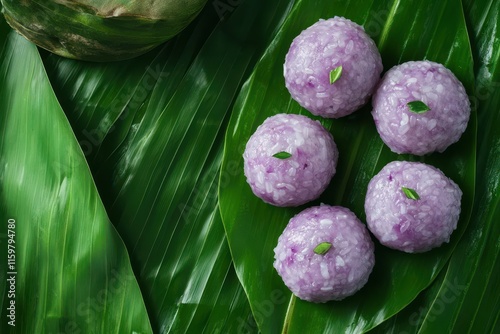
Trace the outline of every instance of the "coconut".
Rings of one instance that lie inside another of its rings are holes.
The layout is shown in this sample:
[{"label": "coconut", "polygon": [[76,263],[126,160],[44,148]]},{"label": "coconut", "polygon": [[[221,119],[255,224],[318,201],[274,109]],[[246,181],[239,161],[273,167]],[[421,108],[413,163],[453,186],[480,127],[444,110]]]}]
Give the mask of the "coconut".
[{"label": "coconut", "polygon": [[135,57],[148,51],[176,35],[188,25],[198,14],[205,4],[207,0],[152,0],[148,1],[98,0],[47,0],[43,1],[27,0],[1,0],[3,13],[7,21],[12,27],[29,40],[41,47],[64,57],[84,60],[99,61],[110,61],[127,59]]}]

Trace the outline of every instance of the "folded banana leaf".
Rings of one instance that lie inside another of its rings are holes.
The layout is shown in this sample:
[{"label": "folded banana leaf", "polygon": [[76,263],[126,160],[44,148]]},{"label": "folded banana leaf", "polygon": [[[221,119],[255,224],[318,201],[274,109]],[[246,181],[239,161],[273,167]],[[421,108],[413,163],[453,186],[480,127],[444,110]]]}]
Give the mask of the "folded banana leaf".
[{"label": "folded banana leaf", "polygon": [[79,145],[49,83],[37,47],[14,33],[9,33],[4,47],[0,72],[2,83],[0,94],[0,119],[2,138],[0,143],[1,217],[3,229],[1,278],[3,287],[2,302],[2,332],[23,333],[73,331],[98,332],[123,331],[145,333],[151,331],[146,309],[124,245],[109,219]]}]

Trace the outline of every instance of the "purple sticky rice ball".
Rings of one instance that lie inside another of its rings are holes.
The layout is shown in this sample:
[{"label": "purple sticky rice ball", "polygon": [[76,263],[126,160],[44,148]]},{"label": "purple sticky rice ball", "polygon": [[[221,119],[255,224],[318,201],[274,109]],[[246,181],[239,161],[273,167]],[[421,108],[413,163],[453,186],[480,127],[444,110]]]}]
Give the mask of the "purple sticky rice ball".
[{"label": "purple sticky rice ball", "polygon": [[[326,302],[332,300],[341,300],[353,294],[363,287],[366,283],[375,263],[374,250],[374,245],[365,226],[349,209],[338,206],[323,205],[307,208],[292,218],[279,238],[278,243],[274,250],[275,254],[274,266],[286,285],[295,295],[301,299],[314,302]],[[317,252],[317,245],[331,243],[326,253]]]},{"label": "purple sticky rice ball", "polygon": [[[329,118],[338,118],[352,113],[367,102],[380,78],[383,68],[380,54],[374,42],[365,32],[363,27],[343,17],[336,17],[326,20],[321,20],[303,31],[294,39],[286,56],[284,66],[285,84],[293,99],[297,101],[301,106],[316,115]],[[342,65],[341,77],[331,85],[330,80],[330,72]]]},{"label": "purple sticky rice ball", "polygon": [[[458,141],[465,130],[470,116],[470,103],[463,85],[450,70],[438,63],[427,61],[410,61],[394,67],[385,74],[373,96],[372,103],[373,108],[372,115],[381,138],[392,151],[399,154],[406,153],[417,155],[423,155],[437,151],[442,152],[450,145]],[[408,103],[421,100],[430,110],[421,113],[417,113],[410,110]]]},{"label": "purple sticky rice ball", "polygon": [[368,228],[382,244],[391,248],[410,253],[424,252],[448,242],[452,233],[456,228],[461,209],[461,200],[462,192],[458,186],[438,169],[425,163],[397,161],[386,165],[369,183],[365,201],[365,209]]},{"label": "purple sticky rice ball", "polygon": [[[253,193],[267,203],[277,206],[298,206],[318,198],[328,185],[335,173],[338,156],[338,151],[332,136],[320,123],[305,116],[293,114],[278,114],[266,119],[249,139],[243,155],[244,161],[244,173]],[[277,157],[281,154],[286,156]]]}]

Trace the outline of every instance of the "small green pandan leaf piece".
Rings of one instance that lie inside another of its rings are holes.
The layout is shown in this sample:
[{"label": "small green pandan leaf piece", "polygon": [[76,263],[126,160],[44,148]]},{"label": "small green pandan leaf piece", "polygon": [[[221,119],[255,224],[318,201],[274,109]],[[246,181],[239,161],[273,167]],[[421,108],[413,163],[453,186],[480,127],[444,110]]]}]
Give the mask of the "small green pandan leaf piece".
[{"label": "small green pandan leaf piece", "polygon": [[290,153],[283,151],[281,152],[279,152],[273,155],[273,157],[280,159],[287,159],[291,157],[292,155]]},{"label": "small green pandan leaf piece", "polygon": [[407,103],[408,106],[410,111],[418,114],[422,114],[430,110],[430,109],[424,102],[420,101],[416,100],[418,101],[412,101]]},{"label": "small green pandan leaf piece", "polygon": [[405,195],[408,199],[417,200],[421,199],[417,192],[413,189],[405,187],[402,187],[402,190]]},{"label": "small green pandan leaf piece", "polygon": [[314,253],[318,254],[319,255],[323,255],[327,253],[329,251],[332,246],[332,244],[328,242],[323,242],[319,244],[314,248]]},{"label": "small green pandan leaf piece", "polygon": [[330,75],[329,76],[330,80],[330,84],[332,84],[334,83],[341,77],[343,68],[342,66],[339,66],[334,69],[330,71]]}]

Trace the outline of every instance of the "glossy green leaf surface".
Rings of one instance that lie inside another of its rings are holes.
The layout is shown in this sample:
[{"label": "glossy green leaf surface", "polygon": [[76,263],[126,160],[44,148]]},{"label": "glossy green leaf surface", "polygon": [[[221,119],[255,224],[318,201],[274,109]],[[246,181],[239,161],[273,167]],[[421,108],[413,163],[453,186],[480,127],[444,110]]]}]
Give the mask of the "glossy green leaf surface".
[{"label": "glossy green leaf surface", "polygon": [[[140,57],[124,62],[95,64],[64,59],[36,49],[16,36],[8,48],[9,60],[1,59],[0,82],[0,248],[1,332],[52,333],[259,333],[299,332],[304,333],[358,333],[374,327],[373,333],[499,333],[498,242],[499,198],[498,111],[499,5],[494,1],[448,1],[442,2],[287,0],[273,2],[216,0],[208,3],[196,21],[175,39]],[[268,115],[280,112],[307,113],[291,100],[284,86],[281,65],[292,38],[315,20],[341,14],[363,25],[382,51],[385,70],[402,61],[424,58],[446,63],[465,84],[473,106],[478,108],[479,130],[476,137],[476,118],[474,113],[465,136],[446,152],[422,158],[394,155],[378,138],[367,106],[346,119],[322,121],[332,132],[340,150],[338,174],[320,201],[348,206],[364,220],[363,203],[367,182],[385,163],[394,159],[422,160],[439,167],[462,187],[465,193],[462,218],[450,244],[430,253],[412,256],[376,247],[377,264],[369,284],[357,295],[342,302],[314,305],[293,299],[272,266],[274,244],[289,218],[301,209],[272,208],[254,198],[244,180],[241,157],[247,138]],[[7,222],[15,213],[18,224],[17,241],[25,251],[18,257],[17,306],[19,327],[14,331],[5,321],[9,287],[5,279]],[[0,19],[0,48],[10,30]]]},{"label": "glossy green leaf surface", "polygon": [[[66,118],[51,88],[36,47],[12,31],[7,37],[0,63],[0,137],[0,215],[2,230],[2,252],[0,278],[4,287],[2,295],[2,333],[38,333],[69,332],[102,333],[127,332],[148,333],[152,331],[141,293],[131,267],[124,244],[110,223],[81,150]],[[13,255],[7,268],[7,247],[15,252],[8,252]],[[8,230],[8,222],[15,222],[14,227]]]},{"label": "glossy green leaf surface", "polygon": [[[222,23],[208,9],[191,29],[152,54],[119,64],[89,64],[48,56],[46,63],[56,91],[69,115],[79,141],[87,156],[112,221],[127,245],[150,315],[153,328],[160,332],[235,332],[246,322],[254,323],[246,297],[234,272],[217,204],[217,188],[225,127],[234,97],[243,82],[243,77],[253,66],[271,38],[274,29],[284,18],[290,5],[285,1],[266,5],[261,1],[241,5]],[[248,15],[259,12],[266,7],[263,15]]]},{"label": "glossy green leaf surface", "polygon": [[480,3],[465,1],[465,14],[472,27],[471,36],[475,42],[474,47],[476,79],[476,88],[471,99],[478,107],[478,131],[476,200],[472,216],[473,220],[450,260],[447,270],[442,273],[443,281],[434,283],[428,291],[400,314],[381,326],[380,333],[394,332],[421,333],[498,333],[500,329],[499,317],[500,313],[499,259],[500,247],[498,240],[500,233],[498,222],[500,218],[500,174],[500,134],[496,129],[500,121],[498,109],[500,98],[496,93],[500,84],[500,69],[498,65],[500,58],[500,46],[497,42],[500,36],[500,31],[496,23],[500,7],[499,2],[489,1]]},{"label": "glossy green leaf surface", "polygon": [[[479,124],[485,133],[478,135],[478,172],[478,181],[477,188],[480,195],[475,202],[475,209],[473,213],[475,223],[460,242],[450,261],[446,274],[446,280],[451,286],[443,285],[430,304],[421,325],[419,333],[425,333],[444,330],[453,332],[470,333],[497,333],[500,329],[499,319],[500,313],[500,289],[498,285],[500,264],[499,259],[500,247],[498,241],[500,231],[497,223],[500,218],[500,193],[498,173],[500,167],[499,152],[499,139],[496,125],[500,121],[497,109],[500,101],[497,96],[492,96],[479,109],[480,113]],[[500,78],[497,70],[493,76],[492,85],[484,86],[487,90],[497,86]]]},{"label": "glossy green leaf surface", "polygon": [[[458,143],[442,154],[435,154],[421,158],[394,155],[382,143],[377,133],[367,106],[351,116],[333,121],[321,120],[331,130],[340,152],[337,173],[328,189],[316,203],[347,206],[364,220],[364,197],[369,180],[389,161],[405,159],[423,161],[438,167],[459,184],[464,193],[460,223],[449,244],[424,254],[405,254],[377,246],[375,268],[368,283],[358,294],[343,301],[324,304],[313,304],[293,298],[273,268],[273,249],[289,218],[303,208],[284,209],[269,206],[253,195],[242,173],[242,152],[249,137],[266,117],[283,112],[309,114],[290,98],[284,84],[282,65],[292,39],[303,29],[323,17],[344,16],[364,26],[366,31],[373,37],[381,52],[385,70],[404,61],[426,59],[443,63],[454,72],[467,88],[469,93],[473,92],[473,62],[463,12],[459,1],[432,2],[426,1],[417,4],[395,1],[345,3],[341,2],[299,1],[277,36],[262,58],[237,100],[227,132],[223,171],[230,165],[237,166],[241,171],[224,187],[220,186],[221,211],[237,272],[247,294],[260,330],[264,332],[301,332],[305,328],[311,333],[339,331],[356,333],[370,329],[401,310],[429,285],[445,264],[468,224],[474,195],[476,118],[473,112],[467,131]],[[277,300],[272,295],[284,297]]]}]

